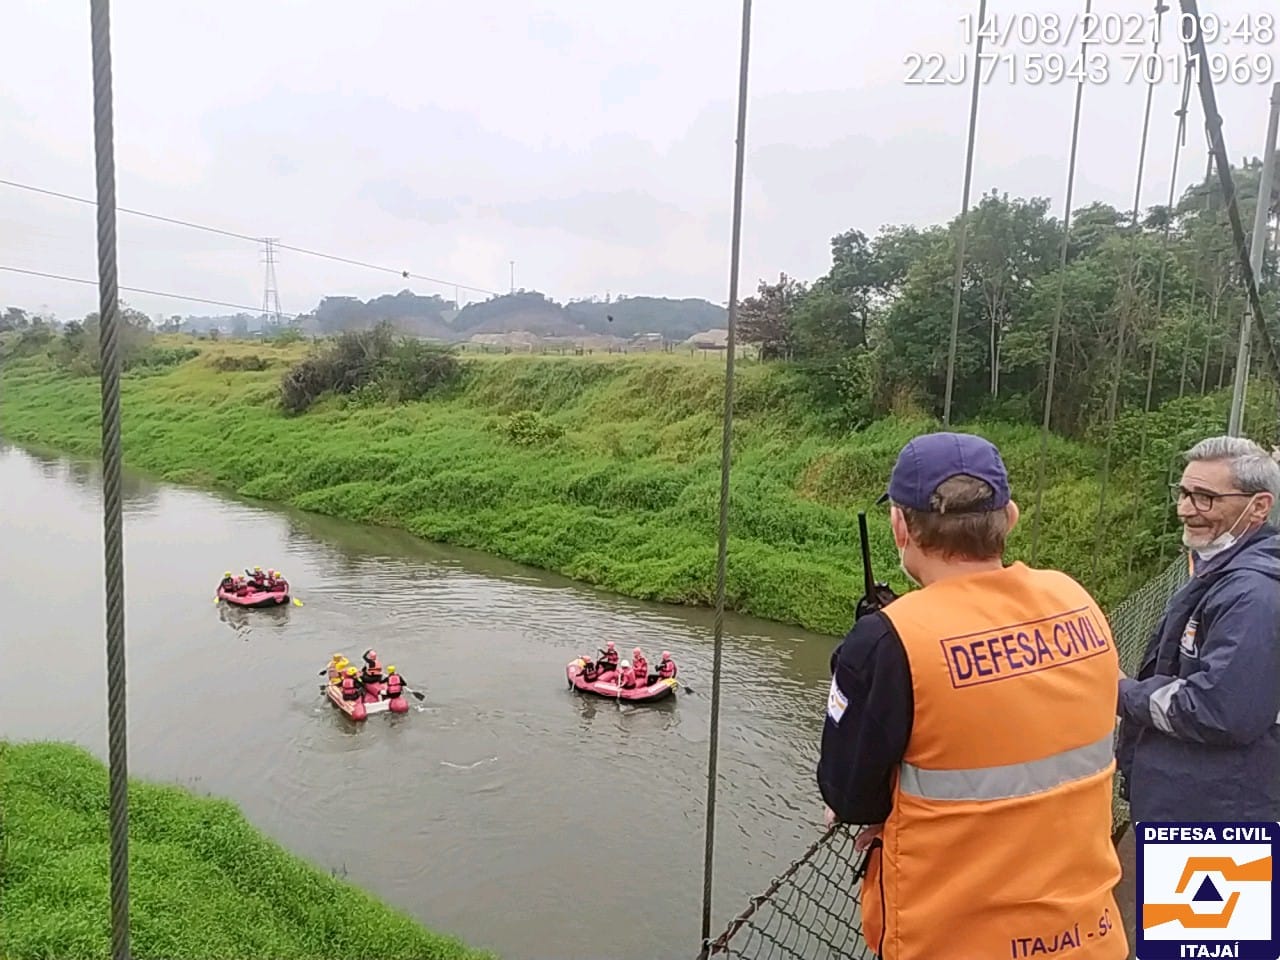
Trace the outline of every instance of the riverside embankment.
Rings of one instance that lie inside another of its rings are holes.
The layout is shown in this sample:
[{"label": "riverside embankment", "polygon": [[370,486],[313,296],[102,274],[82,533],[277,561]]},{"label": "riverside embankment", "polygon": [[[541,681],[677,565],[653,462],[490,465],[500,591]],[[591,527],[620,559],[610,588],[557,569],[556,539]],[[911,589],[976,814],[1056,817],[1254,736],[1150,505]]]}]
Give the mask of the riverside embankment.
[{"label": "riverside embankment", "polygon": [[[278,404],[280,375],[304,353],[301,345],[195,342],[199,355],[175,366],[127,375],[123,384],[124,453],[127,463],[174,482],[199,485],[363,522],[399,527],[427,539],[481,550],[637,598],[706,606],[713,598],[723,372],[715,358],[652,357],[602,358],[515,357],[468,361],[460,387],[423,403],[387,404],[367,395],[329,397],[301,416],[285,416]],[[829,430],[801,378],[783,366],[744,365],[736,398],[728,604],[738,611],[835,635],[847,629],[862,585],[855,511],[872,508],[902,442],[937,424],[919,417],[888,418],[852,434]],[[1139,443],[1132,423],[1119,431],[1107,498],[1099,498],[1102,449],[1052,436],[1049,443],[1039,564],[1063,568],[1083,581],[1109,606],[1160,567],[1156,538],[1168,502],[1160,485],[1176,439],[1163,421],[1152,421],[1145,462],[1161,465],[1143,473],[1125,459]],[[100,447],[97,378],[72,376],[47,357],[15,358],[0,369],[0,435],[90,456]],[[1028,557],[1040,438],[1032,426],[985,422],[960,425],[995,440],[1005,456],[1025,519],[1011,540],[1011,558]],[[902,588],[887,525],[872,513],[872,551],[878,574]],[[1195,406],[1167,419],[1184,432],[1212,419],[1212,399],[1194,398]],[[1094,552],[1100,500],[1104,510],[1102,529],[1125,547]]]},{"label": "riverside embankment", "polygon": [[[231,802],[194,795],[181,787],[133,781],[130,786],[131,953],[137,958],[197,957],[206,960],[320,960],[332,957],[376,956],[388,960],[491,960],[493,955],[467,949],[456,940],[427,932],[402,911],[393,911],[351,885],[300,860],[254,829]],[[109,955],[107,860],[107,770],[84,749],[61,743],[10,744],[0,738],[0,807],[4,857],[0,877],[0,948],[10,960],[53,957],[63,960],[98,960]]]}]

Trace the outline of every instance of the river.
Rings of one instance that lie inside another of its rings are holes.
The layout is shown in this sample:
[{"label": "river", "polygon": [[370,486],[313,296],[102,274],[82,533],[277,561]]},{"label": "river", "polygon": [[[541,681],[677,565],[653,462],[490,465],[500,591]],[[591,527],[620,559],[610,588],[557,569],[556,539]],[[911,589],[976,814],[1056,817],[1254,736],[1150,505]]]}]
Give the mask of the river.
[{"label": "river", "polygon": [[[169,486],[127,473],[124,487],[130,774],[233,799],[265,834],[324,869],[335,871],[432,927],[512,959],[696,957],[699,939],[712,650],[712,612],[631,601],[484,555],[427,543],[405,534]],[[105,759],[106,730],[101,498],[98,465],[0,445],[0,651],[6,664],[34,658],[61,674],[57,704],[45,703],[40,685],[12,684],[0,723],[3,738],[73,740]],[[775,624],[729,616],[724,647],[713,935],[820,833],[821,805],[813,777],[834,641]],[[661,704],[632,708],[567,690],[564,664],[609,639],[628,655],[639,644],[650,658],[671,649],[689,689]],[[357,654],[371,645],[428,696],[408,714],[351,723],[320,695],[317,673],[333,651]],[[221,572],[256,565],[282,568],[304,606],[247,612],[213,602]]]}]

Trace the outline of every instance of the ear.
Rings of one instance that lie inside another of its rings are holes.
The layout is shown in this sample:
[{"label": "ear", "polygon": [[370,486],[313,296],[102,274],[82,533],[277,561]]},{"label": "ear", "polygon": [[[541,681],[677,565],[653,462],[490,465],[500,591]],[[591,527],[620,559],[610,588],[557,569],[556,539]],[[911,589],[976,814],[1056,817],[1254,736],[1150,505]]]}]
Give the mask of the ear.
[{"label": "ear", "polygon": [[908,532],[904,517],[900,509],[896,506],[891,505],[890,512],[891,527],[896,547],[900,550],[904,548],[908,542]]},{"label": "ear", "polygon": [[1269,492],[1262,492],[1257,496],[1251,509],[1251,523],[1263,523],[1267,522],[1276,506],[1275,496]]},{"label": "ear", "polygon": [[1015,501],[1010,500],[1005,509],[1008,520],[1008,528],[1011,532],[1020,520],[1020,509]]}]

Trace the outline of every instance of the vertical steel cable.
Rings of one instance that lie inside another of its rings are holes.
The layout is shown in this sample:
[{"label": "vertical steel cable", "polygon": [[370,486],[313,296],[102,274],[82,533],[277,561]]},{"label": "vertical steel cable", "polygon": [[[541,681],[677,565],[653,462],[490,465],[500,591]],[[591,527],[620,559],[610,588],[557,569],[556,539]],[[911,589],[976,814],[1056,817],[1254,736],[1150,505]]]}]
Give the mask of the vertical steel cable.
[{"label": "vertical steel cable", "polygon": [[124,592],[121,475],[119,310],[118,295],[113,138],[112,83],[108,0],[91,0],[91,28],[97,204],[97,228],[101,383],[105,584],[106,592],[106,643],[108,716],[111,960],[128,960],[130,953],[129,931],[126,670],[124,632]]},{"label": "vertical steel cable", "polygon": [[[1195,307],[1197,291],[1200,284],[1200,269],[1199,252],[1193,241],[1192,256],[1191,296],[1187,316],[1187,332],[1184,340],[1178,399],[1182,399],[1186,393],[1188,382],[1189,360],[1195,326]],[[1185,74],[1182,107],[1178,114],[1180,118],[1180,130],[1184,135],[1192,78],[1192,64],[1188,62]],[[1164,517],[1160,537],[1160,550],[1159,563],[1163,567],[1168,557],[1168,537],[1173,511],[1166,508],[1163,512]],[[1167,479],[1171,485],[1177,472],[1177,460],[1171,458]],[[1206,188],[1209,184],[1211,168],[1207,166],[1205,177]],[[1206,189],[1206,212],[1209,208],[1209,197]]]},{"label": "vertical steel cable", "polygon": [[[1173,208],[1181,149],[1185,142],[1185,120],[1190,91],[1191,65],[1188,63],[1184,78],[1183,99],[1180,109],[1174,113],[1179,119],[1174,148],[1165,222],[1163,227],[1156,303],[1156,329],[1152,338],[1138,454],[1139,474],[1135,489],[1131,526],[1136,525],[1144,498],[1141,473],[1142,462],[1146,452],[1155,373],[1159,354],[1160,335],[1159,326],[1163,318],[1164,296]],[[1156,1],[1156,33],[1152,53],[1154,59],[1158,55],[1163,13],[1168,9],[1161,0]],[[1128,552],[1126,562],[1126,576],[1132,575],[1137,539],[1136,535],[1128,537]],[[1149,99],[1154,87],[1153,81],[1147,90]],[[1183,372],[1185,378],[1186,356],[1184,351]],[[1167,520],[1169,511],[1165,510],[1165,515]],[[1172,479],[1166,470],[1167,479]]]},{"label": "vertical steel cable", "polygon": [[[1065,271],[1069,247],[1070,227],[1082,99],[1085,82],[1083,77],[1077,82],[1069,157],[1062,239],[1060,249],[1057,296],[1051,334],[1051,341],[1041,433],[1036,494],[1030,560],[1032,567],[1037,563],[1045,481],[1048,442],[1065,290]],[[1087,59],[1087,44],[1081,42],[1082,62]],[[1085,0],[1085,20],[1091,11],[1091,0]]]},{"label": "vertical steel cable", "polygon": [[[1138,222],[1154,88],[1154,83],[1149,83],[1146,97],[1130,229],[1133,231],[1133,248],[1127,280],[1130,300],[1120,314],[1114,376],[1111,383],[1107,407],[1108,434],[1104,455],[1090,576],[1096,577],[1101,545],[1113,453],[1115,421],[1118,407],[1120,383],[1124,375],[1124,362],[1129,314],[1133,307],[1132,299],[1136,296],[1136,281],[1138,248],[1141,238]],[[1166,7],[1157,0],[1157,18],[1160,19]],[[1154,48],[1158,50],[1159,36],[1158,30],[1154,42]]]},{"label": "vertical steel cable", "polygon": [[743,0],[731,247],[723,423],[714,627],[712,689],[708,764],[701,938],[702,942],[701,957],[706,959],[711,947],[712,895],[719,725],[727,554],[729,487],[732,446],[732,425],[736,321],[737,315],[745,148],[751,0]]},{"label": "vertical steel cable", "polygon": [[[1214,166],[1218,174],[1240,271],[1243,277],[1246,296],[1257,335],[1266,354],[1269,370],[1280,382],[1280,347],[1274,342],[1265,318],[1258,287],[1241,221],[1234,181],[1222,131],[1223,121],[1218,109],[1203,37],[1199,28],[1200,17],[1196,0],[1179,0],[1184,16],[1194,18],[1197,28],[1188,46],[1190,54],[1200,66],[1198,82]],[[1275,418],[1275,439],[1280,443],[1280,409]]]},{"label": "vertical steel cable", "polygon": [[967,231],[967,219],[969,207],[979,92],[981,80],[981,55],[984,31],[986,0],[979,0],[974,66],[974,74],[971,98],[965,168],[962,195],[962,208],[959,219],[959,232],[953,286],[953,299],[943,420],[944,427],[950,429],[952,400],[958,344],[958,330],[962,280]]}]

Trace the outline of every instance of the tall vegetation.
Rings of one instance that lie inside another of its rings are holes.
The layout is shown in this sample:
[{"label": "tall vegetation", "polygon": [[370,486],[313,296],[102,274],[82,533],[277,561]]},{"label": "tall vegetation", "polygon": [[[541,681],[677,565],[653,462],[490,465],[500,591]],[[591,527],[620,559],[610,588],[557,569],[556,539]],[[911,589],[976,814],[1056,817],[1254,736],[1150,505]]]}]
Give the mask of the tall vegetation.
[{"label": "tall vegetation", "polygon": [[[1138,219],[1098,202],[1074,213],[1065,266],[1059,267],[1063,229],[1044,199],[1012,199],[994,192],[982,197],[969,216],[956,348],[953,417],[990,416],[1037,424],[1043,415],[1053,319],[1061,296],[1061,332],[1050,421],[1055,432],[1087,438],[1124,409],[1152,409],[1176,398],[1220,388],[1233,374],[1239,321],[1248,307],[1220,189],[1216,181],[1191,186],[1172,209],[1160,205]],[[908,404],[934,414],[942,413],[947,377],[958,220],[943,228],[885,227],[874,238],[854,229],[833,238],[831,269],[809,285],[784,275],[775,283],[760,282],[757,294],[741,302],[742,339],[761,346],[761,357],[794,359],[814,380],[841,426],[858,426]],[[1241,213],[1249,223],[1257,196],[1260,161],[1234,170]],[[1261,282],[1267,293],[1268,317],[1275,319],[1277,262],[1274,249],[1266,258]],[[1267,200],[1272,214],[1280,214],[1280,189]],[[1272,322],[1272,337],[1280,344],[1280,328]]]},{"label": "tall vegetation", "polygon": [[396,336],[390,324],[383,323],[368,331],[347,331],[290,369],[281,382],[281,406],[289,413],[302,413],[325,393],[356,394],[368,402],[419,400],[440,389],[455,384],[461,375],[459,361],[451,351],[408,337]]}]

